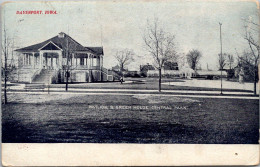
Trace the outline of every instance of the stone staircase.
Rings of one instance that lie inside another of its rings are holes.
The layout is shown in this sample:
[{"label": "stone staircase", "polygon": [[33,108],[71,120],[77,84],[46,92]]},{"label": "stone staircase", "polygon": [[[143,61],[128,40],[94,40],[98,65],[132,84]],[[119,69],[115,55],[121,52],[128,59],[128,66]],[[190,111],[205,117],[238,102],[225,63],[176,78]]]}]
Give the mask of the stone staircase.
[{"label": "stone staircase", "polygon": [[55,70],[42,69],[41,73],[35,76],[34,81],[33,79],[32,83],[37,84],[49,84],[51,76],[53,75],[54,71]]},{"label": "stone staircase", "polygon": [[49,85],[50,80],[52,76],[55,71],[54,70],[42,69],[42,70],[39,74],[35,76],[31,84],[26,84],[25,86],[25,90],[34,90],[38,91],[40,90],[44,91],[45,88],[48,83]]}]

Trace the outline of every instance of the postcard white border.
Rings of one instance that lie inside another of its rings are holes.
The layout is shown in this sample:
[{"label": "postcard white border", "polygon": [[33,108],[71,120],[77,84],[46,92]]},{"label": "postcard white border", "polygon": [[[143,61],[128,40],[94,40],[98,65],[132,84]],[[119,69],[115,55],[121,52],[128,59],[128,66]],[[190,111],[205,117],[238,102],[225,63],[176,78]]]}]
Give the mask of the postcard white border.
[{"label": "postcard white border", "polygon": [[259,164],[259,145],[241,144],[237,145],[207,144],[81,144],[77,143],[71,144],[46,144],[10,143],[2,143],[2,164],[5,166],[116,166],[136,166],[134,165],[143,166],[158,165],[162,166],[177,165],[175,166],[198,165],[255,165]]}]

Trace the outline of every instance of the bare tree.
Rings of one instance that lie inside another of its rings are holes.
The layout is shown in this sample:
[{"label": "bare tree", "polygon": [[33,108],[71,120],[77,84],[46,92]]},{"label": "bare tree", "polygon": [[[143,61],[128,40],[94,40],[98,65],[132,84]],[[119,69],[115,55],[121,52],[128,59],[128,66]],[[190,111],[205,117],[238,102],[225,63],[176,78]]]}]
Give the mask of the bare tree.
[{"label": "bare tree", "polygon": [[[258,75],[257,77],[258,71],[259,57],[260,47],[258,39],[259,37],[259,32],[258,30],[260,26],[259,24],[255,23],[251,20],[249,20],[247,21],[248,25],[245,26],[245,30],[246,29],[244,38],[247,42],[249,46],[251,54],[249,55],[248,60],[244,60],[246,59],[244,57],[240,57],[240,59],[246,62],[251,64],[254,68],[253,67],[254,79],[254,94],[256,94],[256,87],[258,80]],[[252,28],[254,26],[257,28]]]},{"label": "bare tree", "polygon": [[5,24],[5,20],[4,19],[3,28],[3,39],[2,43],[1,47],[2,45],[2,50],[4,57],[4,67],[2,67],[4,78],[4,104],[7,104],[8,103],[7,96],[7,87],[8,75],[10,71],[9,69],[8,71],[8,55],[10,44],[10,40],[7,35],[7,32]]},{"label": "bare tree", "polygon": [[72,54],[70,50],[69,45],[68,37],[67,36],[66,45],[65,51],[66,59],[66,65],[64,66],[66,81],[66,85],[65,90],[68,91],[68,81],[71,74],[70,69],[71,71],[71,66],[70,61],[72,56],[71,56]]},{"label": "bare tree", "polygon": [[71,74],[72,70],[76,68],[76,67],[77,66],[73,67],[72,57],[73,59],[73,54],[75,54],[75,50],[76,50],[75,46],[75,42],[74,40],[70,40],[69,41],[70,37],[71,36],[64,34],[64,37],[66,37],[66,45],[64,49],[64,53],[66,58],[66,65],[63,65],[63,69],[65,74],[65,80],[66,78],[65,82],[66,86],[65,85],[65,90],[68,91],[69,79],[71,76]]},{"label": "bare tree", "polygon": [[160,27],[158,18],[155,18],[153,22],[151,24],[148,19],[147,24],[147,26],[143,36],[144,44],[145,42],[145,47],[152,57],[154,61],[155,67],[158,69],[159,73],[159,93],[161,90],[161,72],[163,65],[164,67],[165,62],[170,61],[176,59],[177,56],[175,48],[175,36],[167,32],[161,27]]},{"label": "bare tree", "polygon": [[221,54],[218,54],[218,66],[219,70],[223,70],[226,65],[227,58],[227,54],[225,53],[223,53],[221,57]]},{"label": "bare tree", "polygon": [[120,66],[120,72],[122,76],[123,74],[124,69],[125,71],[126,66],[130,64],[134,59],[133,56],[136,54],[133,51],[126,48],[126,49],[121,50],[117,50],[115,55],[114,56],[118,62],[119,68]]},{"label": "bare tree", "polygon": [[258,78],[257,74],[258,72],[257,66],[258,62],[255,64],[255,59],[252,53],[253,52],[244,51],[240,56],[237,52],[238,58],[238,67],[242,68],[245,72],[247,76],[248,81],[249,80],[252,80],[253,77],[254,83],[254,94],[256,94],[256,85]]},{"label": "bare tree", "polygon": [[199,61],[202,56],[201,52],[198,50],[194,49],[190,51],[189,52],[186,56],[187,57],[187,61],[191,69],[192,68],[194,70],[196,70],[199,63]]}]

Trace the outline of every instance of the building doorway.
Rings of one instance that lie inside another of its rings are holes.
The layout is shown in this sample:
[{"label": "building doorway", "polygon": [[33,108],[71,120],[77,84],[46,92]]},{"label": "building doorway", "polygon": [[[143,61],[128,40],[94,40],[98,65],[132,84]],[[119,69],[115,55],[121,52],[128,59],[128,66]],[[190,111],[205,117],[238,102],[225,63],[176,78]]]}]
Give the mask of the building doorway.
[{"label": "building doorway", "polygon": [[43,66],[44,64],[43,68],[46,69],[48,69],[53,70],[58,68],[58,55],[59,57],[58,53],[44,53],[43,56]]}]

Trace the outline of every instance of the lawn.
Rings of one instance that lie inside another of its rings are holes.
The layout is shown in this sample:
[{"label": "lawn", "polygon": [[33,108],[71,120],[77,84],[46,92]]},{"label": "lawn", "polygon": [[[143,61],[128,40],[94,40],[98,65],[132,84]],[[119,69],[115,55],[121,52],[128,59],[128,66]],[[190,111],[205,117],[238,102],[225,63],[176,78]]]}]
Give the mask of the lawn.
[{"label": "lawn", "polygon": [[[126,83],[125,81],[122,85],[120,82],[110,82],[90,83],[79,83],[69,84],[69,88],[82,88],[103,89],[139,89],[158,90],[158,78],[125,78]],[[213,91],[220,91],[220,89],[218,88],[212,88],[194,87],[178,85],[170,85],[170,83],[177,82],[185,82],[185,79],[181,79],[175,78],[174,79],[168,78],[162,78],[162,83],[166,83],[167,84],[162,84],[162,90],[192,90]],[[64,88],[65,91],[65,84],[53,84],[49,86],[52,88]],[[224,91],[228,91],[253,92],[249,90],[232,89],[223,89]]]},{"label": "lawn", "polygon": [[14,102],[6,105],[2,105],[2,127],[3,133],[2,140],[4,143],[13,142],[21,143],[25,142],[36,143],[62,143],[66,142],[77,143],[172,143],[228,144],[258,144],[259,114],[259,100],[199,98],[173,97],[165,97],[154,95],[122,95],[118,96],[108,95],[81,95],[75,94],[67,95],[51,94],[40,95],[10,94],[9,99]]}]

